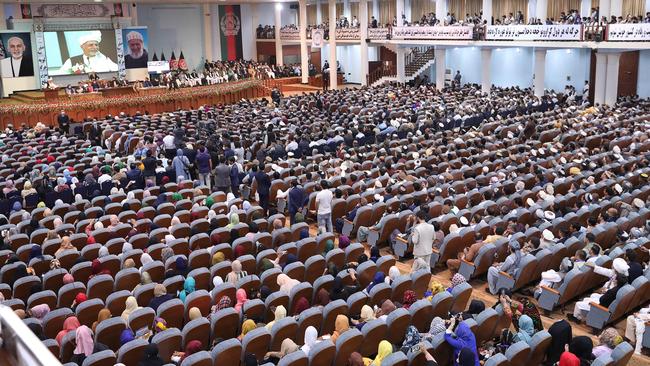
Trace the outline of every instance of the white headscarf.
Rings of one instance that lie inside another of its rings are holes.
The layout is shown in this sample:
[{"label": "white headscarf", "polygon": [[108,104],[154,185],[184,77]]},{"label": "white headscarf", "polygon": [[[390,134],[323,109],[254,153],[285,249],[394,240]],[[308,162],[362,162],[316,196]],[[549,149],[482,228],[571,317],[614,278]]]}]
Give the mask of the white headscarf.
[{"label": "white headscarf", "polygon": [[310,326],[306,328],[304,338],[304,344],[301,348],[301,349],[305,354],[309,354],[310,350],[319,342],[317,342],[318,332],[315,327],[311,326]]}]

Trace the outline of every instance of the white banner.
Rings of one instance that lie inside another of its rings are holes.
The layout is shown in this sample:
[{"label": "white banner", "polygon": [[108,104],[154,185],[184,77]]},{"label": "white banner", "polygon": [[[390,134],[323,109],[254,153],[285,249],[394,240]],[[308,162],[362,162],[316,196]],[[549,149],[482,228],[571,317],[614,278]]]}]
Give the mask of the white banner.
[{"label": "white banner", "polygon": [[336,31],[336,40],[359,40],[360,38],[360,32],[359,28],[337,28]]},{"label": "white banner", "polygon": [[300,35],[299,30],[295,29],[281,29],[280,32],[280,38],[283,40],[300,40]]},{"label": "white banner", "polygon": [[321,48],[323,44],[324,33],[323,29],[313,29],[311,32],[311,37],[312,43],[311,47],[314,48]]},{"label": "white banner", "polygon": [[37,52],[37,61],[39,73],[39,79],[41,87],[44,87],[47,82],[49,77],[46,59],[45,48],[44,32],[36,30],[35,35],[36,46]]},{"label": "white banner", "polygon": [[117,51],[117,55],[118,75],[120,79],[124,79],[126,77],[125,60],[124,55],[123,44],[122,29],[116,27],[115,32],[116,45]]},{"label": "white banner", "polygon": [[422,27],[418,26],[412,27],[392,27],[392,39],[460,39],[471,40],[473,37],[473,27],[459,26],[432,26],[434,27],[426,26]]},{"label": "white banner", "polygon": [[485,40],[511,40],[534,41],[540,40],[547,41],[577,41],[582,40],[582,29],[581,25],[515,25],[511,26],[487,26],[486,35]]},{"label": "white banner", "polygon": [[389,29],[387,28],[368,28],[368,38],[374,40],[384,40],[388,38],[389,33]]},{"label": "white banner", "polygon": [[650,23],[637,23],[633,24],[609,24],[607,27],[607,41],[650,41]]}]

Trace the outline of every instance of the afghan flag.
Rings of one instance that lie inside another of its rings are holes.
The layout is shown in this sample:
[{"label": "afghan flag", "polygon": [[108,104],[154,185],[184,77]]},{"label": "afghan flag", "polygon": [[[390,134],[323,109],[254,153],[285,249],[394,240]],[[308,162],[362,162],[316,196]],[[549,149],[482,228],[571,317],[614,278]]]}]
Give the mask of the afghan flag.
[{"label": "afghan flag", "polygon": [[166,60],[164,53],[164,50],[161,54],[161,59],[159,60],[163,61],[167,61]]},{"label": "afghan flag", "polygon": [[242,39],[240,5],[219,5],[218,11],[219,17],[219,21],[221,52],[221,60],[234,60],[243,58]]},{"label": "afghan flag", "polygon": [[187,71],[188,69],[187,63],[185,59],[182,50],[181,52],[178,61],[178,67],[180,70]]},{"label": "afghan flag", "polygon": [[175,70],[178,69],[178,62],[175,56],[174,50],[173,52],[172,50],[172,55],[169,64],[170,64],[170,68],[171,70]]},{"label": "afghan flag", "polygon": [[152,61],[159,61],[156,53],[154,52],[153,56]]}]

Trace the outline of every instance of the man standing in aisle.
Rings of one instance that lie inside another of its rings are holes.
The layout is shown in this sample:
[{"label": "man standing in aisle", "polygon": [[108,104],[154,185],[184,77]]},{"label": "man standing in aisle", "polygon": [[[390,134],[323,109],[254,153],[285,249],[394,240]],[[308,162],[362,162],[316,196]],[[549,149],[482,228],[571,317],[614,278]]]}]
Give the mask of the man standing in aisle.
[{"label": "man standing in aisle", "polygon": [[333,232],[332,221],[332,216],[331,218],[332,210],[331,205],[333,198],[332,192],[328,189],[330,184],[325,180],[321,180],[320,187],[321,187],[321,191],[317,193],[316,198],[317,220],[319,231],[324,232]]},{"label": "man standing in aisle", "polygon": [[61,110],[59,115],[57,119],[59,125],[59,129],[61,134],[66,135],[69,133],[69,129],[70,119],[68,115],[66,114],[64,110]]},{"label": "man standing in aisle", "polygon": [[426,213],[421,210],[416,214],[417,222],[411,235],[411,242],[413,246],[413,253],[414,259],[422,258],[430,271],[430,262],[435,232],[433,225],[426,222]]}]

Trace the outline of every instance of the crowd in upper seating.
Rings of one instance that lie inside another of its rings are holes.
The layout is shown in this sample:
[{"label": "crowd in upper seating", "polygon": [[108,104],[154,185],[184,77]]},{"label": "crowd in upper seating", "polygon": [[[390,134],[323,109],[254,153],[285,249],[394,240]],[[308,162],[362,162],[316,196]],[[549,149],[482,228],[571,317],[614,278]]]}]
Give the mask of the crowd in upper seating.
[{"label": "crowd in upper seating", "polygon": [[[614,106],[589,106],[588,101],[553,92],[537,98],[530,89],[495,88],[486,96],[476,84],[438,91],[431,85],[416,87],[386,85],[378,87],[329,91],[274,100],[244,100],[232,105],[208,106],[153,115],[142,114],[109,116],[88,120],[77,130],[8,126],[0,138],[0,206],[2,298],[62,361],[85,365],[101,357],[112,357],[117,362],[157,366],[171,362],[187,366],[208,358],[219,364],[255,365],[304,358],[334,365],[394,365],[405,359],[411,364],[477,365],[488,362],[573,365],[629,357],[634,349],[609,324],[629,314],[627,337],[640,348],[647,311],[634,311],[647,304],[648,268],[649,131],[650,101],[627,97]],[[572,336],[571,323],[561,319],[545,331],[538,308],[551,310],[583,295],[588,296],[576,304],[572,319],[602,330],[596,346],[588,336]],[[469,279],[486,278],[495,303],[473,299]],[[451,279],[442,283],[431,278],[431,268],[453,268]],[[395,265],[413,257],[411,271],[404,273]]]}]

